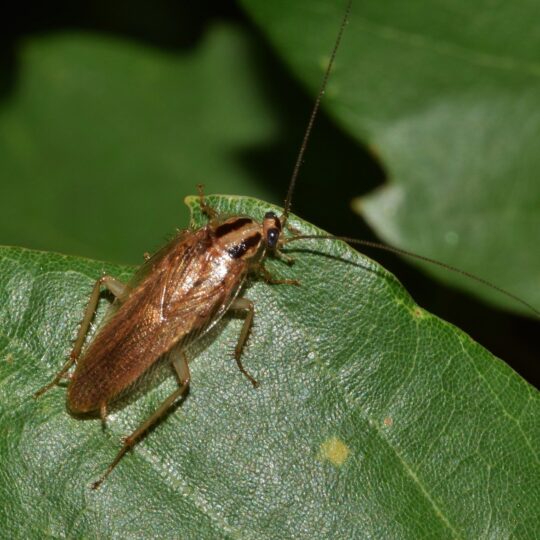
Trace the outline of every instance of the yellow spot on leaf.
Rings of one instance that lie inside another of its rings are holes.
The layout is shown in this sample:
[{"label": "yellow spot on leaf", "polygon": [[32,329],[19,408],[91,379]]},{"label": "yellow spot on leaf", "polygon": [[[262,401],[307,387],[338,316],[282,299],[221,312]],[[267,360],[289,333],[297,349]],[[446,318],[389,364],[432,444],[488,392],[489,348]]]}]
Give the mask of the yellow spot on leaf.
[{"label": "yellow spot on leaf", "polygon": [[391,427],[393,424],[393,419],[390,417],[386,417],[383,422],[386,427]]},{"label": "yellow spot on leaf", "polygon": [[332,437],[323,443],[322,442],[320,449],[320,458],[328,461],[337,466],[341,466],[347,459],[350,453],[350,449],[342,440],[337,437]]}]

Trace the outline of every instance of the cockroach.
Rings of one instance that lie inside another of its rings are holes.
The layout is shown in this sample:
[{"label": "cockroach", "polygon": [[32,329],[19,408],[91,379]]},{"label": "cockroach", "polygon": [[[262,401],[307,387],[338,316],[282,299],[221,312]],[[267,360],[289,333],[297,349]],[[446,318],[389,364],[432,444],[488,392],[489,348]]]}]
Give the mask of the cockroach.
[{"label": "cockroach", "polygon": [[[271,284],[299,285],[299,281],[274,279],[265,268],[264,261],[268,255],[289,259],[282,251],[283,245],[302,239],[339,240],[377,248],[424,260],[470,277],[522,303],[538,315],[538,311],[526,302],[482,279],[438,261],[383,244],[331,235],[301,235],[287,224],[295,185],[307,145],[350,12],[353,0],[349,0],[294,166],[282,215],[267,211],[262,223],[248,216],[221,217],[206,201],[201,186],[199,192],[201,210],[208,218],[208,224],[195,230],[185,230],[147,260],[129,283],[125,284],[108,275],[101,276],[95,284],[69,358],[51,382],[35,393],[36,398],[67,377],[67,407],[74,414],[98,413],[104,423],[109,405],[116,401],[162,358],[166,357],[176,374],[179,382],[178,388],[162,402],[155,412],[124,440],[123,445],[101,477],[91,487],[98,488],[137,441],[185,395],[190,383],[190,371],[184,350],[208,332],[230,310],[240,310],[246,313],[234,354],[239,369],[255,388],[259,383],[243,366],[241,357],[254,317],[254,304],[239,294],[248,275],[255,273]],[[98,304],[102,287],[106,288],[115,298],[104,321],[89,344],[84,348],[85,339]],[[69,376],[69,371],[75,363],[75,371]]]}]

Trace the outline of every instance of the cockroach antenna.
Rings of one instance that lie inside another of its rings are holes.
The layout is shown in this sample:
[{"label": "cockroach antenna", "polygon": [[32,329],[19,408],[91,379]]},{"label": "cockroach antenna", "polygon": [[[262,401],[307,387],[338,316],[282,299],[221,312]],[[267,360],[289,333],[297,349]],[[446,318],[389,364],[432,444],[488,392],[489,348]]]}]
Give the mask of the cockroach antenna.
[{"label": "cockroach antenna", "polygon": [[[282,241],[283,245],[295,241],[303,239],[332,240],[341,240],[351,244],[359,245],[381,250],[426,262],[464,276],[494,290],[527,308],[531,312],[540,320],[540,311],[528,302],[508,291],[483,278],[461,269],[437,260],[389,245],[371,241],[347,237],[328,235],[295,235]],[[280,219],[282,227],[286,224],[292,204],[292,198],[304,156],[320,107],[321,101],[325,93],[329,79],[340,44],[351,13],[352,0],[348,0],[345,11],[331,55],[304,134],[294,166],[284,204],[284,209]]]},{"label": "cockroach antenna", "polygon": [[280,219],[282,226],[286,224],[292,203],[292,198],[299,173],[310,137],[320,106],[321,101],[326,89],[329,78],[342,38],[344,31],[349,19],[352,4],[352,0],[348,0],[346,8],[330,58],[318,93],[308,122],[302,142],[300,146],[289,184],[287,194],[284,203],[284,208],[283,213]]},{"label": "cockroach antenna", "polygon": [[460,274],[483,285],[488,287],[509,298],[525,307],[536,316],[540,320],[540,311],[531,304],[518,296],[508,291],[481,277],[456,267],[432,258],[421,255],[399,248],[393,246],[372,241],[347,237],[330,235],[296,235],[282,241],[284,245],[295,241],[306,239],[327,240],[340,240],[350,244],[360,245],[423,261],[455,273]]}]

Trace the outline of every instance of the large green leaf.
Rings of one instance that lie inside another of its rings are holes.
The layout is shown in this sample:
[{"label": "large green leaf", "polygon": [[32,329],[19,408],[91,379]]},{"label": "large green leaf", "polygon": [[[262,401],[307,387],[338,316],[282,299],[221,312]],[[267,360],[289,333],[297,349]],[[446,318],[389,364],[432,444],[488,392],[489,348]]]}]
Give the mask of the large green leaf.
[{"label": "large green leaf", "polygon": [[[442,260],[493,281],[540,306],[540,154],[537,147],[540,134],[540,70],[538,55],[540,36],[535,27],[540,12],[537,1],[525,0],[507,5],[459,0],[447,4],[426,0],[414,2],[355,1],[324,104],[354,136],[368,144],[387,172],[387,183],[378,190],[357,200],[355,206],[386,242]],[[242,0],[296,74],[308,82],[311,92],[315,93],[345,8],[345,1],[319,0],[278,1]],[[520,311],[524,308],[464,278],[429,266],[429,271],[494,303]],[[358,179],[358,194],[364,190]]]},{"label": "large green leaf", "polygon": [[[262,384],[257,391],[240,375],[230,354],[242,321],[227,318],[192,361],[192,390],[186,401],[124,459],[98,492],[89,489],[119,448],[119,439],[138,424],[176,384],[171,377],[110,416],[105,433],[98,420],[79,420],[66,414],[64,389],[55,388],[36,401],[31,394],[52,377],[68,353],[94,280],[105,270],[125,280],[132,270],[90,260],[16,248],[0,249],[0,479],[2,536],[13,538],[73,537],[172,538],[450,538],[537,537],[540,520],[539,436],[539,394],[504,364],[457,329],[422,310],[388,271],[339,242],[304,241],[288,246],[296,261],[292,268],[279,261],[268,262],[274,275],[301,278],[302,286],[272,286],[255,280],[243,294],[256,302],[255,326],[245,351],[244,363]],[[253,199],[222,197],[209,199],[221,212],[244,213],[261,218],[269,206]],[[306,233],[316,233],[315,227],[293,218],[292,224]]]},{"label": "large green leaf", "polygon": [[19,70],[15,88],[9,98],[0,103],[0,227],[2,242],[119,261],[140,261],[144,250],[154,246],[180,222],[181,198],[199,183],[206,184],[207,191],[254,195],[269,198],[271,190],[255,183],[245,163],[245,152],[270,143],[275,135],[276,125],[273,113],[258,86],[253,42],[235,26],[215,25],[202,39],[199,47],[183,53],[173,54],[103,35],[57,33],[25,40],[18,48]]}]

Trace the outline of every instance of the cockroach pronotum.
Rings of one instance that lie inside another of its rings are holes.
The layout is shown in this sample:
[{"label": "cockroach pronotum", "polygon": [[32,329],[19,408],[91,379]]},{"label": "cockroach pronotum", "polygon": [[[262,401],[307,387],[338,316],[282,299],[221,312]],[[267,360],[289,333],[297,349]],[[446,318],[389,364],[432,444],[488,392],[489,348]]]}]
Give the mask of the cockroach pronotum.
[{"label": "cockroach pronotum", "polygon": [[[76,414],[98,413],[105,422],[108,407],[126,392],[161,358],[166,357],[178,377],[179,387],[132,433],[124,439],[123,445],[100,479],[93,484],[93,488],[99,487],[128,451],[187,391],[190,381],[190,371],[184,351],[191,344],[210,330],[228,310],[240,310],[247,313],[235,349],[235,358],[239,369],[255,387],[259,384],[242,364],[241,355],[250,331],[254,315],[254,305],[250,300],[239,295],[247,276],[253,272],[272,284],[298,285],[297,280],[275,280],[264,267],[264,260],[270,254],[287,260],[281,249],[285,244],[301,239],[340,240],[399,253],[424,260],[464,274],[501,292],[524,304],[537,314],[537,310],[522,300],[482,279],[440,262],[385,245],[342,237],[301,235],[289,227],[287,223],[297,176],[327,82],[350,12],[352,0],[349,0],[303,139],[292,174],[282,214],[267,211],[262,223],[248,216],[220,216],[206,201],[201,187],[199,196],[202,211],[208,218],[208,223],[199,229],[183,231],[145,262],[129,283],[125,284],[108,275],[101,276],[95,284],[69,359],[51,382],[35,393],[39,396],[68,377],[67,402],[69,410]],[[83,347],[103,286],[115,297],[102,324],[89,344]],[[67,375],[74,363],[76,367],[72,375]]]}]

